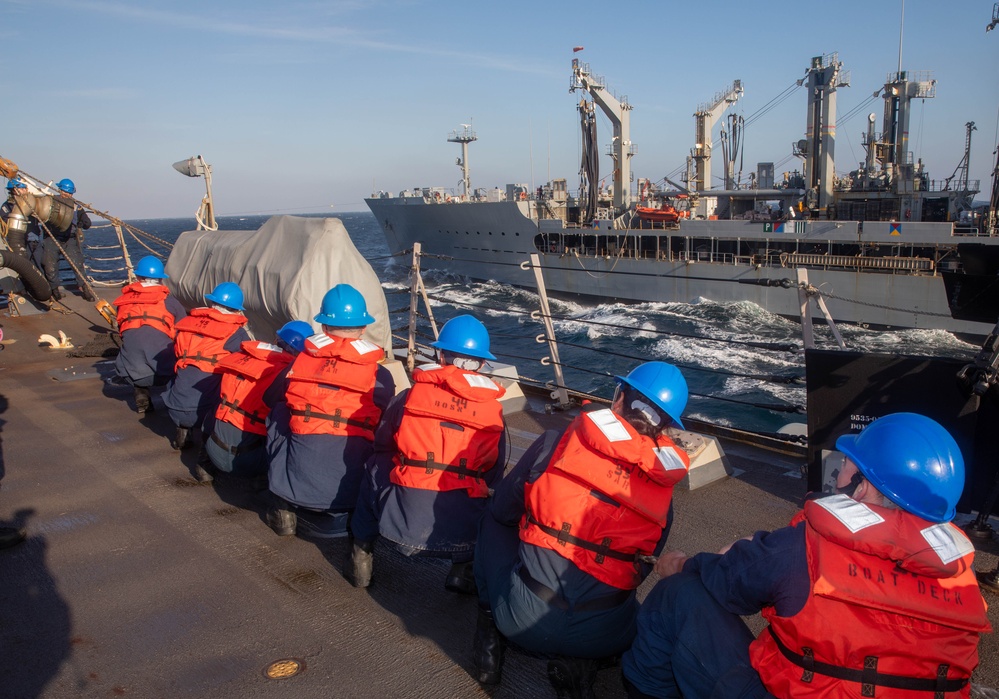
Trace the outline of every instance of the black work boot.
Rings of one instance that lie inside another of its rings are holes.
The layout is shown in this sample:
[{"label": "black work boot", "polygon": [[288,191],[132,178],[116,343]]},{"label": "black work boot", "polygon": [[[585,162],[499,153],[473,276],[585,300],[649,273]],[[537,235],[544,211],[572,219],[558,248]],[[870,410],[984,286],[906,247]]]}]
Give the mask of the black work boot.
[{"label": "black work boot", "polygon": [[477,593],[477,589],[473,571],[473,562],[469,561],[462,563],[454,563],[451,567],[447,575],[445,582],[445,588],[449,591],[461,594],[473,595]]},{"label": "black work boot", "polygon": [[16,528],[17,527],[0,527],[0,549],[4,549],[12,547],[24,541],[26,537],[25,530]]},{"label": "black work boot", "polygon": [[289,504],[281,498],[274,496],[274,503],[268,510],[266,514],[266,522],[278,536],[292,536],[296,533],[297,521],[296,514],[291,510]]},{"label": "black work boot", "polygon": [[365,588],[370,585],[373,572],[373,558],[374,542],[361,542],[355,541],[353,544],[350,566],[348,578],[355,588]]},{"label": "black work boot", "polygon": [[171,443],[172,449],[179,451],[187,447],[189,443],[189,428],[182,427],[178,426],[176,429],[175,436]]},{"label": "black work boot", "polygon": [[473,651],[475,670],[475,678],[481,685],[495,685],[500,683],[501,679],[505,642],[504,638],[496,626],[491,608],[480,603],[473,645]]},{"label": "black work boot", "polygon": [[594,699],[593,686],[598,666],[596,661],[589,659],[561,656],[557,656],[549,660],[547,670],[550,683],[555,690],[558,699]]},{"label": "black work boot", "polygon": [[134,399],[136,412],[141,415],[153,410],[149,389],[144,387],[134,386]]},{"label": "black work boot", "polygon": [[206,449],[203,445],[198,455],[197,461],[193,470],[193,474],[196,480],[201,483],[211,483],[214,479],[212,472],[214,468]]}]

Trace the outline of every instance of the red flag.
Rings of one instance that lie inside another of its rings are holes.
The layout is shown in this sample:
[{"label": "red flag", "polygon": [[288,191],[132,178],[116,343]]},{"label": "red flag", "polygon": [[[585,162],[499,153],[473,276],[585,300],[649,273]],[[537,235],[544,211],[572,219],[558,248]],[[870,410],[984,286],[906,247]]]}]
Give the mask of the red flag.
[{"label": "red flag", "polygon": [[573,53],[578,52],[584,50],[584,47],[582,46],[577,46],[573,48]]}]

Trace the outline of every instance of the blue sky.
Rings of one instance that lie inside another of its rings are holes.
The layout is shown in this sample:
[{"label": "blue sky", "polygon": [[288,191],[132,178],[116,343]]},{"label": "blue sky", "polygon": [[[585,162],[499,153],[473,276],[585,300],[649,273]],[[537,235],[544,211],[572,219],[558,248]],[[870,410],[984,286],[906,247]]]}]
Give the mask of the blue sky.
[{"label": "blue sky", "polygon": [[[433,185],[457,187],[459,146],[445,142],[449,131],[471,121],[480,140],[471,146],[472,185],[487,188],[517,181],[537,186],[551,177],[566,177],[571,189],[578,185],[577,96],[568,92],[573,46],[585,46],[577,55],[633,106],[634,176],[658,179],[680,166],[693,143],[693,110],[739,78],[746,92],[736,109],[749,117],[804,74],[812,56],[837,52],[853,83],[839,92],[839,115],[844,115],[879,89],[898,63],[900,2],[896,0],[821,2],[720,1],[430,2],[395,0],[302,1],[0,0],[0,32],[6,67],[0,80],[6,111],[0,153],[40,179],[74,178],[79,198],[122,218],[192,216],[204,191],[202,181],[181,177],[170,164],[199,153],[213,165],[216,210],[222,214],[361,211],[370,192]],[[937,97],[916,108],[911,126],[911,149],[937,180],[950,175],[963,155],[966,121],[976,121],[970,175],[981,180],[984,200],[990,188],[999,110],[999,30],[986,35],[993,0],[908,0],[905,5],[903,69],[933,71]],[[805,94],[802,88],[746,130],[744,171],[761,161],[782,161],[805,129]],[[880,99],[837,128],[837,171],[848,171],[864,158],[861,138],[869,111],[882,112]],[[603,119],[599,131],[602,153],[611,134]]]}]

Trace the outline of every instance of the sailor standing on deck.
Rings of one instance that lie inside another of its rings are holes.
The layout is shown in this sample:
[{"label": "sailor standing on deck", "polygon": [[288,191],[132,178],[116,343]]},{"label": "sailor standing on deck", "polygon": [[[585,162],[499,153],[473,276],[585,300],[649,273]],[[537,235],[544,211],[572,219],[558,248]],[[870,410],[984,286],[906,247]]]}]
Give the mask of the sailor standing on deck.
[{"label": "sailor standing on deck", "polygon": [[[41,267],[39,256],[35,254],[40,236],[40,232],[37,219],[33,216],[29,216],[26,222],[20,214],[20,206],[15,217],[17,225],[8,225],[6,236],[7,244],[14,253],[24,258],[33,260],[37,266]],[[18,196],[28,191],[26,185],[18,176],[7,181],[6,189],[8,198],[0,207],[0,219],[9,224],[9,219],[15,208]]]},{"label": "sailor standing on deck", "polygon": [[[266,446],[266,420],[272,408],[265,402],[265,395],[276,381],[285,375],[295,357],[303,350],[305,339],[313,334],[312,326],[304,321],[295,320],[287,323],[278,330],[276,344],[257,341],[243,342],[239,351],[225,357],[219,364],[222,375],[219,406],[205,428],[210,437],[205,443],[205,458],[201,459],[195,471],[196,477],[203,482],[213,480],[210,471],[217,470],[238,478],[261,481],[260,489],[266,488],[267,461]],[[278,385],[287,386],[283,381]]]},{"label": "sailor standing on deck", "polygon": [[476,680],[485,685],[500,682],[505,638],[528,650],[549,656],[548,675],[560,698],[590,697],[599,659],[619,654],[630,645],[635,634],[638,605],[635,590],[653,568],[643,558],[661,552],[672,524],[672,489],[687,473],[690,457],[669,438],[667,428],[683,426],[679,420],[688,398],[687,384],[677,367],[661,362],[647,362],[621,378],[610,408],[587,407],[562,434],[550,430],[537,439],[498,486],[482,520],[475,553],[475,576],[479,592],[479,613],[473,648]]},{"label": "sailor standing on deck", "polygon": [[475,594],[472,562],[479,521],[492,485],[501,477],[506,458],[505,427],[500,399],[506,391],[489,378],[478,373],[487,360],[496,360],[489,350],[489,334],[482,323],[468,314],[449,319],[432,345],[440,351],[440,363],[424,365],[413,372],[414,387],[397,395],[390,405],[375,436],[375,452],[368,464],[351,527],[354,540],[348,576],[356,587],[368,587],[372,578],[374,542],[380,536],[396,544],[404,554],[451,559],[452,565],[444,584],[452,592]]},{"label": "sailor standing on deck", "polygon": [[[962,530],[950,523],[964,486],[964,463],[958,446],[944,428],[926,416],[898,412],[873,421],[858,435],[840,436],[836,446],[847,458],[837,480],[837,494],[809,500],[790,526],[737,541],[718,554],[701,553],[690,559],[678,551],[661,556],[655,567],[662,578],[641,606],[637,639],[622,661],[629,698],[697,697],[969,697],[969,679],[977,664],[979,635],[990,628],[972,564],[975,549]],[[770,625],[755,640],[740,616],[761,612]]]},{"label": "sailor standing on deck", "polygon": [[187,446],[190,429],[203,428],[206,418],[214,412],[219,400],[219,389],[222,377],[219,364],[227,355],[238,350],[243,342],[251,339],[245,328],[248,319],[243,315],[243,294],[238,285],[232,282],[223,282],[204,298],[212,305],[193,309],[188,316],[176,324],[175,351],[177,359],[176,372],[163,396],[163,401],[177,430],[170,446],[179,451]]},{"label": "sailor standing on deck", "polygon": [[[53,299],[58,300],[62,298],[64,293],[60,285],[59,266],[59,259],[64,251],[68,261],[72,263],[73,272],[82,296],[86,301],[97,301],[96,296],[92,293],[81,275],[84,271],[84,261],[81,248],[83,235],[82,231],[91,228],[91,221],[86,211],[74,205],[71,223],[64,231],[49,229],[53,237],[46,237],[43,245],[44,255],[43,260],[44,272],[52,290]],[[61,198],[70,199],[76,191],[75,182],[65,177],[57,183]]]},{"label": "sailor standing on deck", "polygon": [[133,386],[136,412],[143,414],[152,409],[149,388],[155,386],[164,386],[174,376],[176,359],[174,349],[175,323],[187,316],[186,311],[161,281],[167,279],[162,262],[154,256],[145,256],[135,266],[136,281],[124,287],[121,296],[113,302],[117,310],[117,325],[123,343],[115,362],[117,375]]},{"label": "sailor standing on deck", "polygon": [[375,430],[396,389],[391,373],[380,362],[386,354],[382,348],[361,338],[366,326],[376,321],[367,311],[363,295],[349,284],[338,284],[324,295],[319,314],[313,319],[322,325],[322,331],[306,339],[302,350],[287,373],[287,389],[283,401],[273,406],[268,423],[268,480],[274,503],[267,513],[267,522],[278,535],[291,536],[304,524],[312,535],[326,537],[347,536],[347,518],[356,505],[364,465],[371,454]]}]

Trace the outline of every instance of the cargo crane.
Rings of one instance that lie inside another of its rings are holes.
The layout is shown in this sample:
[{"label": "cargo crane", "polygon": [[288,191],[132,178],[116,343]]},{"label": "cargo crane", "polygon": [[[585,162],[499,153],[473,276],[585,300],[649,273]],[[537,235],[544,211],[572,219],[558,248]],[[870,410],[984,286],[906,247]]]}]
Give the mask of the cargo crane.
[{"label": "cargo crane", "polygon": [[806,188],[806,202],[809,209],[821,216],[826,215],[833,198],[835,171],[834,161],[836,100],[837,88],[850,86],[850,74],[844,71],[837,53],[826,56],[813,57],[805,77],[798,81],[798,85],[807,84],[808,92],[808,111],[805,137],[795,145],[794,154],[804,158],[804,173]]},{"label": "cargo crane", "polygon": [[701,105],[694,114],[695,122],[695,144],[692,157],[694,162],[694,177],[693,182],[688,182],[689,188],[696,192],[703,192],[711,188],[710,176],[711,170],[712,129],[715,122],[728,107],[736,103],[744,92],[741,80],[735,80],[728,90],[717,93],[712,102]]},{"label": "cargo crane", "polygon": [[619,100],[609,93],[602,79],[590,73],[589,66],[573,58],[572,67],[573,72],[570,84],[570,92],[581,89],[586,91],[609,119],[612,125],[613,135],[610,153],[614,161],[613,182],[613,205],[618,214],[631,206],[630,184],[631,180],[630,160],[634,153],[634,147],[630,139],[630,113],[632,107],[624,96]]}]

